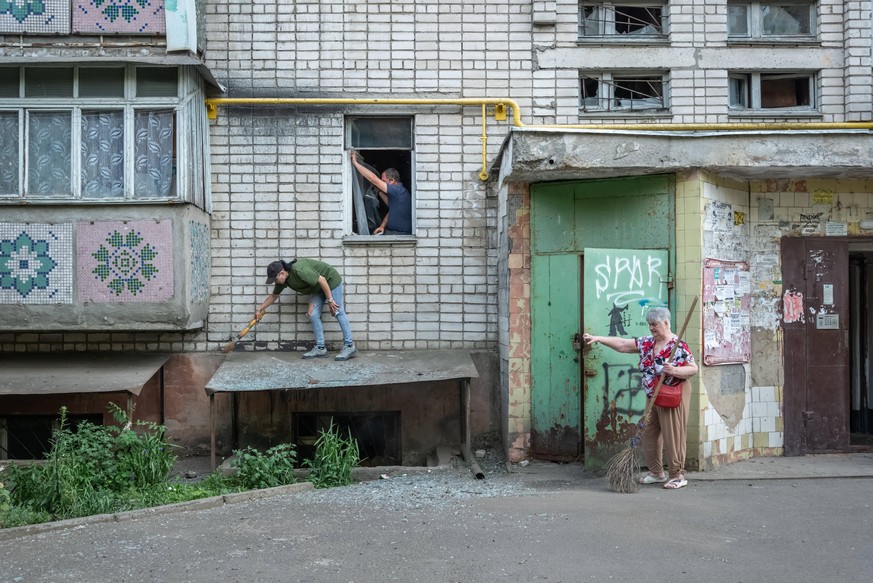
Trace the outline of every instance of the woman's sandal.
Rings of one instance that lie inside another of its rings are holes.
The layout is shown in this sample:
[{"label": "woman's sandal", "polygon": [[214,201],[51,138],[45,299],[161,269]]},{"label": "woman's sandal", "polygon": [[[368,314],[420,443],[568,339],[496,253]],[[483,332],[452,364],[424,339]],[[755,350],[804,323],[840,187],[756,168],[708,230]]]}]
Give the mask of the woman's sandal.
[{"label": "woman's sandal", "polygon": [[687,479],[683,476],[679,476],[679,477],[671,479],[664,484],[663,487],[665,489],[678,489],[683,487],[687,485]]},{"label": "woman's sandal", "polygon": [[667,481],[667,476],[665,475],[658,476],[649,472],[648,474],[643,477],[639,480],[640,484],[648,485],[647,484],[663,483]]}]

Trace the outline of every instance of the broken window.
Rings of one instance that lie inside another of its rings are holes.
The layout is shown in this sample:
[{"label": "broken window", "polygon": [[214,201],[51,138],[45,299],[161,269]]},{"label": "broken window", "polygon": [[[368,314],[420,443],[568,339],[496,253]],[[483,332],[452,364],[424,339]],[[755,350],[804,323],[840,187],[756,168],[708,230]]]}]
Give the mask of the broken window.
[{"label": "broken window", "polygon": [[815,33],[815,6],[814,2],[800,0],[793,2],[765,3],[759,2],[729,2],[728,7],[728,36],[733,39],[743,38],[760,39],[765,38],[772,40],[782,37],[812,37]]},{"label": "broken window", "polygon": [[582,75],[580,81],[580,107],[584,112],[599,111],[649,111],[666,109],[665,94],[665,83],[663,74],[632,74],[603,72],[596,76]]},{"label": "broken window", "polygon": [[[411,200],[409,208],[394,211],[405,213],[400,223],[412,226],[410,231],[414,234],[414,185],[412,181],[414,174],[414,140],[413,119],[409,117],[367,117],[351,117],[347,121],[347,147],[356,151],[361,162],[379,178],[387,170],[394,168],[399,173],[399,182],[408,190]],[[382,224],[390,210],[386,202],[387,195],[381,192],[352,166],[350,174],[352,178],[351,191],[351,205],[352,233],[360,235],[371,235]],[[391,220],[391,224],[396,224],[395,218]]]},{"label": "broken window", "polygon": [[613,37],[658,37],[664,35],[664,11],[665,3],[639,2],[626,2],[620,3],[583,1],[579,3],[579,38],[598,37],[602,36]]},{"label": "broken window", "polygon": [[729,77],[729,102],[731,107],[737,109],[811,109],[815,108],[814,91],[815,76],[807,73],[783,73],[777,74],[755,73],[732,73]]}]

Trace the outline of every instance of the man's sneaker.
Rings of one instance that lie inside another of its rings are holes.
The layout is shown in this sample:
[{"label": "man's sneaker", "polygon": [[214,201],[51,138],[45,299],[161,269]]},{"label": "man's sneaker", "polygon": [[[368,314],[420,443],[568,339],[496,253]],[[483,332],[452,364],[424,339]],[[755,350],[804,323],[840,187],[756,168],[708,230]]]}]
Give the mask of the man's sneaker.
[{"label": "man's sneaker", "polygon": [[314,346],[311,350],[303,354],[302,359],[319,358],[327,356],[328,352],[326,347],[322,347]]},{"label": "man's sneaker", "polygon": [[353,357],[357,352],[356,348],[353,343],[352,345],[345,345],[343,348],[335,358],[336,361],[344,361],[349,359]]}]

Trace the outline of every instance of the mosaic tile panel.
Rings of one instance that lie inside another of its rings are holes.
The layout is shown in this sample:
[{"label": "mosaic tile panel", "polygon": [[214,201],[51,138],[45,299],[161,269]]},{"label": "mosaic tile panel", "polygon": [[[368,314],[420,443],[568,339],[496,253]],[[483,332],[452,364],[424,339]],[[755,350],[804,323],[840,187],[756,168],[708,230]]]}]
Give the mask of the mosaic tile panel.
[{"label": "mosaic tile panel", "polygon": [[71,4],[69,0],[7,0],[0,3],[0,34],[9,33],[54,34],[70,34]]},{"label": "mosaic tile panel", "polygon": [[150,34],[159,35],[165,34],[165,0],[73,0],[73,31],[77,33],[98,33]]},{"label": "mosaic tile panel", "polygon": [[209,237],[208,226],[191,220],[189,224],[190,250],[190,272],[189,276],[190,288],[190,302],[206,302],[209,297],[209,276],[211,267]]},{"label": "mosaic tile panel", "polygon": [[72,223],[55,224],[0,223],[0,304],[72,304]]},{"label": "mosaic tile panel", "polygon": [[173,238],[172,219],[157,220],[89,222],[78,222],[76,245],[79,301],[104,303],[121,302],[163,302],[171,300],[174,294],[173,257]]}]

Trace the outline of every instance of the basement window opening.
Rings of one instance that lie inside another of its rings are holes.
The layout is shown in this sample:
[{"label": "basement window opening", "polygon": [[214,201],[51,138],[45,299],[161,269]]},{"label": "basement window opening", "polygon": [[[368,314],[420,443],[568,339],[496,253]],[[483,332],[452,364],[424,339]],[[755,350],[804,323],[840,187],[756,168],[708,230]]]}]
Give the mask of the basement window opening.
[{"label": "basement window opening", "polygon": [[340,413],[319,412],[313,413],[298,413],[294,415],[294,441],[298,455],[298,463],[314,457],[315,445],[321,431],[327,431],[332,422],[339,431],[341,436],[354,438],[358,444],[361,461],[360,466],[368,467],[402,465],[401,434],[401,414],[396,412]]},{"label": "basement window opening", "polygon": [[[56,415],[12,415],[0,419],[0,459],[9,460],[44,460],[51,447],[51,441],[54,430],[60,428],[60,417]],[[67,414],[67,421],[70,428],[75,432],[81,422],[88,422],[98,425],[103,425],[103,414],[83,414],[75,415]]]}]

